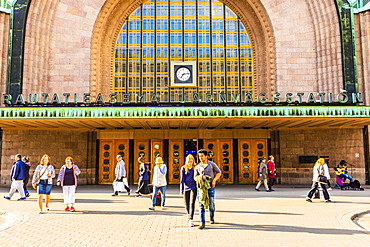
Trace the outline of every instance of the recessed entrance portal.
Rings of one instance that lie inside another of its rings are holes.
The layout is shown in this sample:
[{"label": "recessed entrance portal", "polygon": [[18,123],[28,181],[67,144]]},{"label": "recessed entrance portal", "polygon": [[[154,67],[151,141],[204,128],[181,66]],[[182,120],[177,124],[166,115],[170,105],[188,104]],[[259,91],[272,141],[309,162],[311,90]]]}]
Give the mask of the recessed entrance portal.
[{"label": "recessed entrance portal", "polygon": [[99,184],[112,183],[114,179],[114,171],[116,163],[115,158],[116,154],[120,154],[124,157],[127,172],[130,176],[129,181],[136,184],[138,181],[138,171],[139,165],[137,161],[138,157],[144,157],[146,161],[150,162],[149,166],[151,170],[154,165],[155,158],[161,156],[165,162],[168,169],[167,178],[169,184],[179,184],[181,167],[183,166],[187,155],[192,154],[198,163],[197,149],[204,148],[209,152],[209,159],[217,164],[223,173],[218,183],[227,184],[250,184],[257,183],[258,179],[258,165],[257,161],[259,157],[268,157],[267,139],[168,139],[166,140],[156,139],[151,140],[100,140],[99,163]]}]

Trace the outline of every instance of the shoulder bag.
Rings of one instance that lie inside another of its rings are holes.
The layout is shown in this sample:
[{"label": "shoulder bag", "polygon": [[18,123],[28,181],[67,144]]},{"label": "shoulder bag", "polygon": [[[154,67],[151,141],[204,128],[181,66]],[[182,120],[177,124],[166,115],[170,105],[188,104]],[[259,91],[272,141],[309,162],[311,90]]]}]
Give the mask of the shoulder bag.
[{"label": "shoulder bag", "polygon": [[328,181],[327,177],[325,176],[323,170],[324,170],[322,165],[319,166],[319,171],[318,182],[326,184]]}]

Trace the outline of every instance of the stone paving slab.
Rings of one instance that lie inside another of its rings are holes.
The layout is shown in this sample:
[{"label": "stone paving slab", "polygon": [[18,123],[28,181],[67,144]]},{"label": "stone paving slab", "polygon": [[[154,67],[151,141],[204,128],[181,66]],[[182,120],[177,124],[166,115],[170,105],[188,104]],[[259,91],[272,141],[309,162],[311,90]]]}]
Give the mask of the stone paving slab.
[{"label": "stone paving slab", "polygon": [[[91,186],[79,186],[76,195],[76,212],[64,212],[63,196],[60,187],[54,187],[51,197],[50,210],[44,214],[39,215],[35,191],[31,190],[31,197],[21,202],[16,201],[18,194],[10,201],[0,198],[0,212],[6,212],[5,216],[0,214],[0,246],[199,246],[203,245],[214,246],[369,246],[370,237],[361,225],[353,222],[350,218],[357,213],[365,212],[370,209],[370,188],[365,187],[365,191],[344,191],[336,190],[330,191],[333,203],[325,203],[323,199],[309,203],[304,200],[310,186],[305,188],[277,187],[275,192],[255,191],[252,185],[218,185],[216,189],[216,224],[212,225],[206,223],[206,228],[202,230],[186,226],[183,200],[176,185],[169,186],[165,210],[149,211],[150,201],[148,196],[140,198],[124,195],[112,198],[111,186],[93,185]],[[1,197],[7,194],[8,188],[0,188]],[[194,224],[199,225],[197,211]],[[4,221],[12,217],[11,224]],[[369,217],[364,221],[370,221]]]}]

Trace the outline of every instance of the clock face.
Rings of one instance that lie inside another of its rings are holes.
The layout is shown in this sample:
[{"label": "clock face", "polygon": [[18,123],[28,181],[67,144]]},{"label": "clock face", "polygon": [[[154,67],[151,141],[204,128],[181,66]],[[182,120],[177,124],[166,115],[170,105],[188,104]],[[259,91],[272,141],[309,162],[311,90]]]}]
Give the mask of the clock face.
[{"label": "clock face", "polygon": [[191,71],[186,67],[180,67],[176,72],[176,76],[178,80],[182,81],[186,81],[190,78],[191,74]]}]

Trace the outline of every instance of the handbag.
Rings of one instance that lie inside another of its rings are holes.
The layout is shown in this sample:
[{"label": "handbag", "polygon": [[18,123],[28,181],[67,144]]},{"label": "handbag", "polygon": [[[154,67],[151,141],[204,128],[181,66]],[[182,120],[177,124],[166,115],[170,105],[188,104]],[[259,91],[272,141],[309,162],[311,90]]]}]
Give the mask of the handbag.
[{"label": "handbag", "polygon": [[321,171],[323,170],[323,166],[322,165],[319,167],[319,171],[318,182],[323,183],[327,183],[328,181],[327,177],[324,175],[323,174],[325,173],[320,173],[320,169]]},{"label": "handbag", "polygon": [[323,175],[319,175],[318,180],[320,183],[327,183],[328,180],[327,177]]}]

